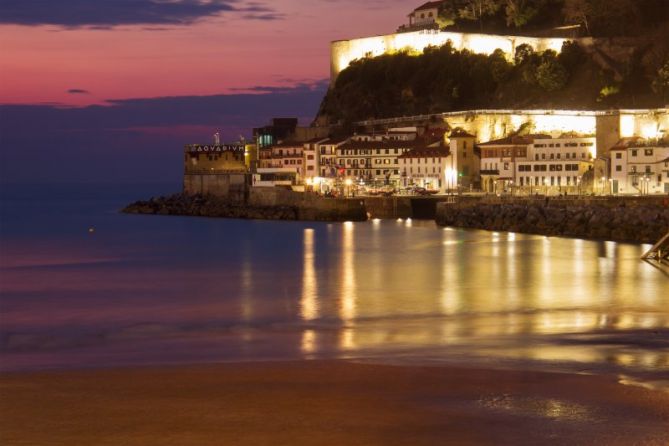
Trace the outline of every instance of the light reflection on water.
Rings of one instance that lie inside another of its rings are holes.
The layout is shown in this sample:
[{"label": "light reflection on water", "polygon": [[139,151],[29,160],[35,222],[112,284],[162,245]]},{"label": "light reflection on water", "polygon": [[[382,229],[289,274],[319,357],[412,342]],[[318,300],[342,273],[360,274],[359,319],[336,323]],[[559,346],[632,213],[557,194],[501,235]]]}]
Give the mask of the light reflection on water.
[{"label": "light reflection on water", "polygon": [[379,221],[339,224],[265,222],[125,216],[109,213],[101,218],[96,235],[25,232],[25,224],[3,228],[3,253],[0,257],[2,370],[135,364],[309,358],[371,358],[378,361],[424,363],[447,361],[536,361],[545,364],[580,364],[580,368],[669,373],[669,277],[639,259],[645,247],[632,245],[438,228],[433,223],[416,221]]}]

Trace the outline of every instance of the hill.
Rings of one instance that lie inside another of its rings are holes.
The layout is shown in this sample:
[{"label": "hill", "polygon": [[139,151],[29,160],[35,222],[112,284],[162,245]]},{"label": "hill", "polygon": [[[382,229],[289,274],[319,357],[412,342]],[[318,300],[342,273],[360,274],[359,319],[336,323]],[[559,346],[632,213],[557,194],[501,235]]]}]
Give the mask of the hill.
[{"label": "hill", "polygon": [[[317,118],[320,123],[348,123],[360,120],[484,108],[560,108],[575,109],[652,108],[665,106],[669,101],[669,0],[445,0],[442,4],[439,23],[448,30],[526,34],[562,24],[580,25],[581,38],[566,44],[560,54],[550,51],[539,53],[524,45],[518,46],[514,59],[509,61],[500,50],[490,56],[455,49],[449,44],[439,47],[430,47],[421,53],[401,52],[356,60],[341,73],[323,100]],[[474,5],[478,7],[479,14],[472,13]]]}]

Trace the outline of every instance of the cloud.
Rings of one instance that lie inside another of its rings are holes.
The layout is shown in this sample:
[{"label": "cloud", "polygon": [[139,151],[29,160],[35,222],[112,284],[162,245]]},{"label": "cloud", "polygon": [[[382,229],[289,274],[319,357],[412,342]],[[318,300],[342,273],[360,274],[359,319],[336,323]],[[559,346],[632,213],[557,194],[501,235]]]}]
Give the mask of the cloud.
[{"label": "cloud", "polygon": [[0,179],[4,182],[87,182],[179,181],[182,169],[183,144],[208,141],[217,130],[225,141],[236,140],[241,133],[250,139],[252,128],[266,125],[272,117],[297,117],[307,125],[316,113],[320,102],[327,88],[327,81],[302,83],[291,87],[251,87],[249,92],[208,96],[188,96],[110,100],[108,105],[98,105],[83,107],[65,107],[53,104],[25,105],[0,105],[0,133],[2,140],[0,147]]},{"label": "cloud", "polygon": [[66,91],[69,94],[73,94],[77,95],[79,94],[83,95],[87,95],[91,93],[87,90],[81,89],[70,89]]},{"label": "cloud", "polygon": [[262,3],[239,0],[57,0],[1,0],[0,5],[0,24],[37,25],[56,25],[68,27],[90,27],[94,29],[105,29],[120,25],[161,25],[188,24],[201,19],[227,13],[237,14],[248,20],[280,20],[284,16]]}]

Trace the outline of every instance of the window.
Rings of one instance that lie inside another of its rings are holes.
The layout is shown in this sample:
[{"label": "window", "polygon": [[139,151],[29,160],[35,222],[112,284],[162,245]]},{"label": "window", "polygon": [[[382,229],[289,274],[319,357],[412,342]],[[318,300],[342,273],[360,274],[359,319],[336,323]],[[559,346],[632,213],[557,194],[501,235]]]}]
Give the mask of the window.
[{"label": "window", "polygon": [[617,165],[616,167],[616,171],[619,172],[623,171],[622,170],[622,166],[621,165]]},{"label": "window", "polygon": [[653,156],[653,149],[645,149],[644,151],[644,155],[647,156]]},{"label": "window", "polygon": [[622,159],[622,154],[620,153],[616,153],[616,159]]},{"label": "window", "polygon": [[632,156],[635,157],[637,156],[637,152],[639,151],[635,150],[632,150],[631,153]]}]

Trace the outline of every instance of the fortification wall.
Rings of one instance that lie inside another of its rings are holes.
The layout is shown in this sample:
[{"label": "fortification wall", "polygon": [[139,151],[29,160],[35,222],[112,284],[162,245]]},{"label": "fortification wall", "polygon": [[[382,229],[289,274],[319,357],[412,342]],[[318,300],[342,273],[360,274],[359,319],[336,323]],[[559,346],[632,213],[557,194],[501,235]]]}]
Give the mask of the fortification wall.
[{"label": "fortification wall", "polygon": [[515,50],[519,45],[528,44],[538,51],[544,51],[550,49],[560,52],[563,43],[570,39],[560,38],[546,38],[450,32],[430,30],[401,33],[347,40],[335,41],[331,43],[331,83],[335,82],[337,77],[353,60],[368,57],[375,57],[385,54],[407,49],[421,52],[429,46],[440,46],[451,41],[455,49],[460,50],[466,49],[476,53],[491,54],[497,49],[501,49],[510,57],[515,54]]},{"label": "fortification wall", "polygon": [[211,195],[227,197],[229,201],[234,202],[243,203],[246,199],[249,181],[249,175],[245,174],[185,174],[183,178],[183,190],[185,194],[192,195]]},{"label": "fortification wall", "polygon": [[474,135],[479,143],[505,137],[525,124],[530,124],[534,132],[548,134],[556,138],[567,132],[575,132],[586,135],[596,135],[598,155],[605,153],[623,137],[639,136],[650,139],[655,139],[669,134],[669,108],[647,110],[581,111],[571,110],[477,110],[445,113],[437,115],[395,118],[360,122],[359,126],[377,130],[381,127],[397,127],[433,123],[440,118],[449,128],[461,128]]}]

